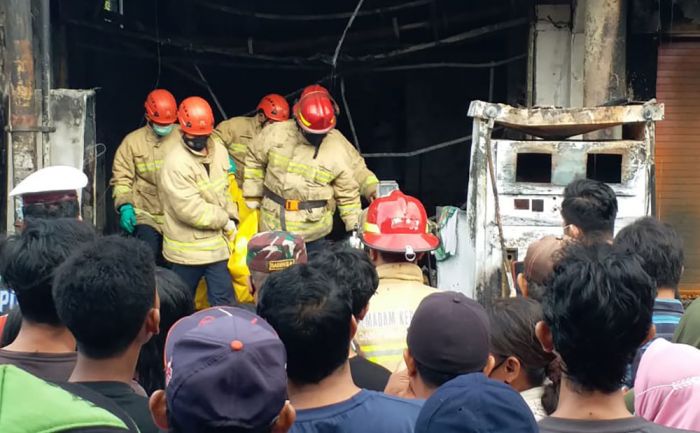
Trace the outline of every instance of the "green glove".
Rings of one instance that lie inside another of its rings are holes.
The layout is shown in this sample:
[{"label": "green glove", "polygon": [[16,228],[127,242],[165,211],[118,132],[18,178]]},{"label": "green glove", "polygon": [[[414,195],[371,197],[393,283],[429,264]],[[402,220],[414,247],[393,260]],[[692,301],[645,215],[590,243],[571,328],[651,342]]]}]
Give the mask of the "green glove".
[{"label": "green glove", "polygon": [[233,158],[229,155],[229,159],[230,167],[228,171],[229,174],[235,174],[237,171],[237,167],[235,162]]},{"label": "green glove", "polygon": [[137,223],[136,216],[133,206],[130,204],[124,204],[119,208],[120,218],[120,227],[125,231],[131,235],[134,231],[135,227]]}]

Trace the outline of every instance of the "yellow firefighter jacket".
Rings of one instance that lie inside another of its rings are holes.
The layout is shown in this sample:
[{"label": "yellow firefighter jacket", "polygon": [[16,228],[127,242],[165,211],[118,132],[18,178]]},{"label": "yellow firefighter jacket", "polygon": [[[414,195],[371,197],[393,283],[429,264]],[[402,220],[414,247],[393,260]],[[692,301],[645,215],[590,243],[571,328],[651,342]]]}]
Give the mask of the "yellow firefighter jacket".
[{"label": "yellow firefighter jacket", "polygon": [[368,200],[376,191],[379,180],[372,171],[368,169],[364,159],[354,146],[338,131],[334,130],[344,140],[338,140],[344,142],[350,163],[354,170],[354,177],[360,188],[360,194]]},{"label": "yellow firefighter jacket", "polygon": [[256,116],[251,117],[243,116],[231,118],[220,123],[214,132],[211,136],[210,140],[215,140],[218,138],[226,148],[236,163],[236,178],[239,188],[242,187],[244,176],[246,151],[248,146],[255,136],[260,133],[262,127]]},{"label": "yellow firefighter jacket", "polygon": [[[348,231],[355,229],[361,209],[359,187],[354,178],[354,170],[341,134],[333,129],[324,139],[315,158],[316,148],[305,139],[293,119],[266,126],[247,149],[244,195],[249,200],[258,200],[262,197],[260,230],[285,230],[301,236],[308,242],[322,238],[332,231],[333,199],[337,204],[340,214]],[[310,209],[298,209],[297,205],[309,201],[326,203]],[[270,193],[287,200],[286,205],[277,203]]]},{"label": "yellow firefighter jacket", "polygon": [[147,125],[130,133],[124,138],[115,155],[113,166],[113,176],[110,182],[116,211],[124,204],[132,204],[136,214],[137,224],[145,224],[160,232],[163,221],[163,212],[157,189],[157,178],[162,165],[164,156],[172,149],[173,140],[168,139],[175,135],[180,135],[176,127],[168,136],[161,139],[155,134],[150,126]]},{"label": "yellow firefighter jacket", "polygon": [[391,371],[396,371],[403,360],[403,352],[406,347],[406,336],[413,314],[423,298],[438,290],[423,284],[423,275],[420,267],[412,263],[395,263],[377,266],[377,271],[379,278],[379,285],[376,294],[372,297],[367,315],[359,324],[356,339],[361,349],[368,359],[382,365]]},{"label": "yellow firefighter jacket", "polygon": [[228,240],[222,230],[230,219],[238,219],[237,208],[230,195],[227,175],[230,166],[227,153],[224,147],[216,143],[208,143],[208,155],[196,153],[187,147],[179,133],[173,137],[178,142],[166,157],[159,177],[159,192],[163,205],[165,220],[163,228],[163,255],[169,262],[186,265],[208,264],[229,259]]}]

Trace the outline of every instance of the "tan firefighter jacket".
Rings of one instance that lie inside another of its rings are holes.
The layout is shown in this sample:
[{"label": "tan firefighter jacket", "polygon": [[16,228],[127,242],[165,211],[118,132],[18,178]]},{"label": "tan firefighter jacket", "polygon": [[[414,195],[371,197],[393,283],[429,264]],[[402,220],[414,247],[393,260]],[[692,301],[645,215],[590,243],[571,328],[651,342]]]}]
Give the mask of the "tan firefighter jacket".
[{"label": "tan firefighter jacket", "polygon": [[176,127],[168,136],[161,139],[155,134],[150,126],[147,125],[130,133],[124,138],[115,155],[113,166],[113,175],[110,183],[112,190],[115,208],[117,212],[121,206],[128,203],[134,207],[138,224],[145,224],[160,232],[163,221],[163,212],[157,189],[157,178],[165,156],[172,148],[173,141],[168,138],[180,134]]},{"label": "tan firefighter jacket", "polygon": [[209,142],[207,147],[209,152],[206,156],[196,153],[187,147],[179,133],[173,137],[177,143],[165,159],[159,180],[159,190],[164,210],[165,222],[163,228],[163,255],[169,262],[186,265],[208,264],[229,259],[229,251],[227,239],[222,230],[229,220],[238,218],[237,207],[228,191],[228,171],[230,166],[227,152],[224,147],[216,143]]},{"label": "tan firefighter jacket", "polygon": [[[359,187],[354,177],[353,161],[349,157],[341,134],[333,129],[323,140],[315,158],[316,148],[308,143],[299,130],[294,119],[266,126],[248,148],[244,186],[244,195],[247,200],[261,200],[261,230],[285,230],[301,236],[308,242],[322,238],[332,231],[333,199],[337,204],[339,213],[348,231],[355,229],[361,209]],[[306,201],[320,204],[310,209],[299,209]],[[287,200],[283,205],[278,202],[280,198]]]},{"label": "tan firefighter jacket", "polygon": [[220,123],[216,128],[210,139],[213,140],[219,139],[232,157],[236,164],[236,178],[239,188],[241,187],[244,179],[246,150],[252,139],[260,133],[262,127],[256,116],[251,117],[243,116],[231,118]]}]

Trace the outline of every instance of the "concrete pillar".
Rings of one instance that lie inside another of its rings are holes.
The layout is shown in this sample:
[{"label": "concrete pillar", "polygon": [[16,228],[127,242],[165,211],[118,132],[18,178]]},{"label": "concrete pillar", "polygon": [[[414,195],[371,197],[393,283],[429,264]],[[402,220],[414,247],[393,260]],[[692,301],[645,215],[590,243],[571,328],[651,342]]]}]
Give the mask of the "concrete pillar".
[{"label": "concrete pillar", "polygon": [[[584,106],[596,106],[614,100],[626,97],[626,32],[627,0],[586,0],[581,6],[585,7],[584,26]],[[612,138],[609,130],[603,137]]]}]

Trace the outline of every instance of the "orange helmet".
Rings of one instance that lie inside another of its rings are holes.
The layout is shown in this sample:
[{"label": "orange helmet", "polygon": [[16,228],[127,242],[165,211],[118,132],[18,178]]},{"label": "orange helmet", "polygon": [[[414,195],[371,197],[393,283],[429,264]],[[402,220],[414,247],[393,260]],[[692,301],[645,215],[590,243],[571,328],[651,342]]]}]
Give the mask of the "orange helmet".
[{"label": "orange helmet", "polygon": [[152,122],[163,125],[174,123],[177,119],[177,104],[175,98],[168,90],[162,89],[155,89],[148,94],[145,103],[146,117]]},{"label": "orange helmet", "polygon": [[301,128],[307,132],[313,134],[324,134],[328,132],[336,126],[336,104],[327,92],[314,91],[303,95],[294,107],[294,114],[297,121]]},{"label": "orange helmet", "polygon": [[369,247],[381,251],[409,254],[434,250],[439,246],[439,239],[434,235],[428,232],[428,224],[426,211],[421,202],[415,198],[404,194],[398,190],[394,190],[389,196],[378,198],[372,202],[367,211],[366,219],[361,230],[363,243]]},{"label": "orange helmet", "polygon": [[214,124],[214,118],[212,110],[207,101],[200,97],[194,96],[184,99],[180,105],[178,112],[178,118],[181,129],[186,134],[194,136],[205,136],[209,135],[213,132]]},{"label": "orange helmet", "polygon": [[284,96],[277,94],[268,94],[262,98],[257,107],[257,109],[263,112],[268,119],[275,122],[284,121],[289,119],[289,105]]}]

